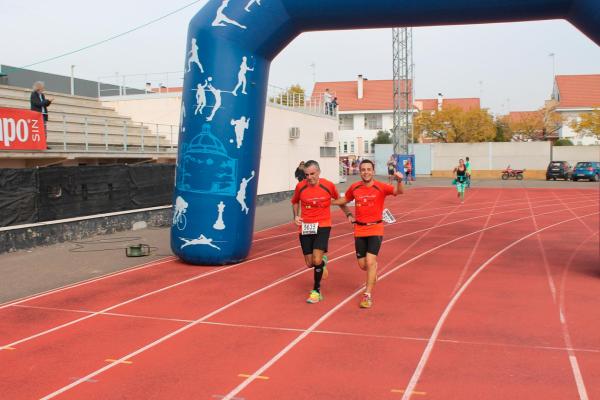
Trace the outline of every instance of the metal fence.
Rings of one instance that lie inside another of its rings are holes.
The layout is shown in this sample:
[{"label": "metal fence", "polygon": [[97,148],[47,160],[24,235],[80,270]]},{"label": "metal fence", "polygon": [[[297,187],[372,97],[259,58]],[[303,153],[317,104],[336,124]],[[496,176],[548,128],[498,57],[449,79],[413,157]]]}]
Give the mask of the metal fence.
[{"label": "metal fence", "polygon": [[183,86],[183,81],[184,71],[171,71],[169,72],[147,73],[121,75],[117,73],[109,76],[103,76],[98,78],[98,97],[111,96],[119,96],[150,93],[159,93],[173,87],[179,87]]},{"label": "metal fence", "polygon": [[337,103],[332,100],[336,98],[335,93],[312,93],[309,97],[303,92],[294,91],[290,88],[283,88],[272,85],[268,85],[267,102],[283,106],[301,110],[317,114],[328,115],[332,117],[337,116]]},{"label": "metal fence", "polygon": [[157,153],[173,153],[177,151],[178,125],[140,123],[125,119],[102,117],[94,117],[86,116],[78,117],[71,114],[53,113],[52,118],[48,125],[48,143],[51,150],[74,151],[114,152]]},{"label": "metal fence", "polygon": [[[177,91],[183,86],[184,71],[150,73],[106,76],[98,78],[98,97],[166,93]],[[307,95],[303,92],[296,91],[291,88],[283,88],[268,84],[267,102],[278,105],[316,114],[327,115],[333,117],[337,116],[337,104],[335,100],[336,96],[335,92],[327,93],[314,93]]]}]

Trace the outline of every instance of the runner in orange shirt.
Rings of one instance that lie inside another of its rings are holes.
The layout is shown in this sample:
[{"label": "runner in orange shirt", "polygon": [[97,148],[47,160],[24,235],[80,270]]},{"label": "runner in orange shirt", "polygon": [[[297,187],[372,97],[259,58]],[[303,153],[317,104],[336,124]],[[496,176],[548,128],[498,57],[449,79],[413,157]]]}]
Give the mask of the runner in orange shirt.
[{"label": "runner in orange shirt", "polygon": [[[307,267],[314,268],[314,286],[306,301],[312,304],[323,300],[320,285],[322,279],[327,277],[326,263],[328,258],[324,255],[328,249],[328,242],[332,224],[330,208],[332,199],[338,199],[339,195],[336,187],[332,182],[320,177],[320,166],[315,160],[309,160],[304,165],[306,179],[298,183],[291,201],[293,210],[294,221],[300,228],[299,238]],[[352,215],[346,205],[339,206],[350,219]]]},{"label": "runner in orange shirt", "polygon": [[384,229],[382,218],[385,196],[403,194],[402,173],[398,172],[394,174],[397,181],[396,187],[374,180],[374,163],[369,160],[363,160],[360,165],[360,172],[361,180],[351,185],[345,193],[345,197],[333,201],[332,204],[342,206],[355,199],[355,212],[356,212],[354,233],[356,254],[359,267],[367,272],[366,289],[361,299],[360,308],[370,308],[372,304],[371,294],[377,278],[377,256],[382,243]]}]

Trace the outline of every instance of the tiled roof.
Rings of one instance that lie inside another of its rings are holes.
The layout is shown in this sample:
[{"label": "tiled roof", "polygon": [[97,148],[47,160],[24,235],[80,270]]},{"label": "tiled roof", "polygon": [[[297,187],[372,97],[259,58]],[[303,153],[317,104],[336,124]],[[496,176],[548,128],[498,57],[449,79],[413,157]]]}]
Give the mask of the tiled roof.
[{"label": "tiled roof", "polygon": [[560,99],[558,106],[560,108],[591,108],[600,106],[600,74],[595,74],[591,75],[558,75],[554,78],[558,87]]},{"label": "tiled roof", "polygon": [[[337,97],[338,109],[342,112],[346,111],[375,110],[393,110],[393,80],[371,80],[365,79],[363,82],[363,99],[358,98],[358,81],[317,82],[313,89],[313,97],[320,96],[328,89],[333,96]],[[454,106],[458,107],[464,110],[480,108],[480,98],[443,98],[443,107]],[[418,99],[413,103],[416,108],[420,110],[433,110],[437,109],[437,99]],[[402,81],[401,85],[405,84],[406,81]]]},{"label": "tiled roof", "polygon": [[358,84],[356,80],[352,81],[324,82],[317,82],[313,89],[313,98],[317,95],[322,96],[327,88],[333,96],[337,97],[338,107],[339,111],[378,110],[393,110],[393,80],[371,80],[365,79],[363,82],[363,98],[358,100]]},{"label": "tiled roof", "polygon": [[[455,107],[459,108],[465,111],[472,109],[480,109],[480,98],[443,98],[442,104],[442,108]],[[432,111],[437,110],[438,99],[416,99],[414,102],[415,107],[420,110]]]}]

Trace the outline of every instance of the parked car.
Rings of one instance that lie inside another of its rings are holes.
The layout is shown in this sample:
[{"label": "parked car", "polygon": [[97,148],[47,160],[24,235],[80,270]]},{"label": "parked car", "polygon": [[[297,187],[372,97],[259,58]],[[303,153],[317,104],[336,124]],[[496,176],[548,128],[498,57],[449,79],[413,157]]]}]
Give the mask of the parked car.
[{"label": "parked car", "polygon": [[572,172],[572,167],[568,162],[564,161],[552,161],[548,165],[546,173],[546,180],[554,179],[553,180],[559,179],[570,180]]},{"label": "parked car", "polygon": [[578,162],[575,167],[572,173],[572,180],[576,181],[580,179],[588,179],[591,181],[600,181],[600,162],[587,162]]}]

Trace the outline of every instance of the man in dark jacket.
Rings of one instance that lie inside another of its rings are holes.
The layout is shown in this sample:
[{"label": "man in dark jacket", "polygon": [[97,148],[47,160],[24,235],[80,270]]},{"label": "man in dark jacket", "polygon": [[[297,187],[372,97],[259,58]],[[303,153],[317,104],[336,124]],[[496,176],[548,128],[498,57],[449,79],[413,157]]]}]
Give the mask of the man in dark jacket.
[{"label": "man in dark jacket", "polygon": [[53,99],[46,99],[44,93],[45,86],[43,82],[37,81],[33,86],[33,90],[30,97],[30,110],[35,111],[42,113],[44,122],[45,133],[47,139],[47,129],[48,111],[47,107],[52,103]]}]

